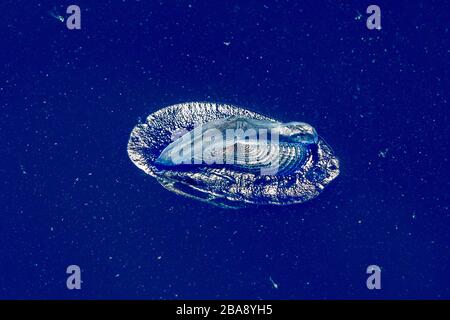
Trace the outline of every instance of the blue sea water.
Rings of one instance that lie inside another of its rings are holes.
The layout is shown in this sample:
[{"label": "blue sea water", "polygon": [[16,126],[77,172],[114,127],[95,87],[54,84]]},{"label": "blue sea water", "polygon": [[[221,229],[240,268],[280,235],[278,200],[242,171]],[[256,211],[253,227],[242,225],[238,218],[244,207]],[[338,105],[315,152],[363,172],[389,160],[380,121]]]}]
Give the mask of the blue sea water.
[{"label": "blue sea water", "polygon": [[[450,298],[449,127],[450,3],[442,1],[219,1],[1,1],[0,40],[0,109],[1,164],[0,175],[0,298],[44,298],[207,299],[385,299]],[[170,193],[132,164],[127,155],[127,142],[132,128],[149,114],[167,105],[190,101],[221,102],[241,106],[283,121],[303,121],[312,124],[333,148],[341,163],[341,174],[316,199],[299,205],[226,210]],[[81,30],[69,30],[56,16],[69,16],[64,12],[70,3],[81,7]],[[74,264],[81,267],[82,290],[66,289],[66,267]],[[381,30],[368,30],[366,8],[372,3],[381,6]],[[378,265],[381,269],[381,290],[367,290],[367,266]]]}]

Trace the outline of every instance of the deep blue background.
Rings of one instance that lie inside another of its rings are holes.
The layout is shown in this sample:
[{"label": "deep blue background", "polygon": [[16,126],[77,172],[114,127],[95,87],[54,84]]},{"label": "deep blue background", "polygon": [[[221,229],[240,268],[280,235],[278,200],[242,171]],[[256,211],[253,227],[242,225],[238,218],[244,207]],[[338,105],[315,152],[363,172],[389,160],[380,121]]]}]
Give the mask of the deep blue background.
[{"label": "deep blue background", "polygon": [[[272,298],[277,299],[346,298],[450,298],[449,127],[450,6],[447,1],[378,1],[382,12],[382,30],[368,30],[365,25],[367,1],[179,1],[76,1],[1,1],[0,42],[1,147],[0,190],[0,298]],[[300,205],[232,210],[221,209],[170,193],[132,164],[126,153],[127,140],[134,125],[160,107],[187,101],[210,101],[230,103],[285,121],[299,120],[311,123],[333,148],[341,161],[341,174],[318,198]],[[72,32],[48,13],[54,7],[61,16],[72,2],[82,8],[82,30]],[[382,267],[382,291],[367,291],[365,268],[372,263]],[[82,290],[67,291],[65,268],[71,264],[82,266]],[[280,286],[273,288],[269,276]]]}]

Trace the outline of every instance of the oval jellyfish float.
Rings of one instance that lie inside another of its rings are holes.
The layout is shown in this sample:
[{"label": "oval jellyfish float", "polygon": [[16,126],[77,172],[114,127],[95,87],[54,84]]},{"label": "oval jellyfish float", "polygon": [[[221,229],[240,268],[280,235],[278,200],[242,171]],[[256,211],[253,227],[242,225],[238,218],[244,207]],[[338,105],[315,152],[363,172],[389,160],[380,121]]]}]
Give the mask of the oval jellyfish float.
[{"label": "oval jellyfish float", "polygon": [[212,103],[192,102],[169,106],[149,115],[144,123],[137,124],[132,131],[128,144],[128,155],[134,164],[148,174],[156,178],[161,185],[173,192],[223,207],[236,208],[254,204],[266,204],[281,205],[305,202],[317,196],[339,173],[339,162],[332,150],[310,125],[302,122],[291,122],[283,123],[254,112],[230,105]]}]

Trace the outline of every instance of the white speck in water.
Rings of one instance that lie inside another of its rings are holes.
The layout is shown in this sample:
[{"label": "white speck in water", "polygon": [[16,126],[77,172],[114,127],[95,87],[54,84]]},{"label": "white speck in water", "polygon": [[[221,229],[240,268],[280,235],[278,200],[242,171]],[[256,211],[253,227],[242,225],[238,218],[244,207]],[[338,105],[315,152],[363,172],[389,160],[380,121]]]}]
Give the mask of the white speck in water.
[{"label": "white speck in water", "polygon": [[275,282],[274,281],[271,277],[270,275],[269,279],[274,289],[278,289],[279,285]]}]

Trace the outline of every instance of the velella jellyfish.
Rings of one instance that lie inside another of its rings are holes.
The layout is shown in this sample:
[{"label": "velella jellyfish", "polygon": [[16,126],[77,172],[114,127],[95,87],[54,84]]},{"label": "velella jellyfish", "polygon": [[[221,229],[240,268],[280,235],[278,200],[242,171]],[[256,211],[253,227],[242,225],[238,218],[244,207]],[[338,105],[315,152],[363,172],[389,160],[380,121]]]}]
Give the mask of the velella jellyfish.
[{"label": "velella jellyfish", "polygon": [[131,132],[128,144],[128,154],[133,163],[139,168],[156,179],[165,188],[176,193],[223,207],[236,208],[258,204],[284,205],[304,202],[317,196],[339,173],[339,162],[332,150],[311,125],[301,122],[290,122],[284,123],[245,109],[226,104],[194,102],[171,105],[149,115],[144,123],[137,124]]}]

